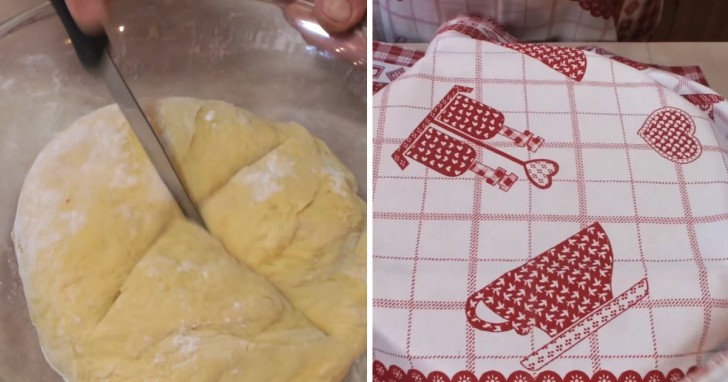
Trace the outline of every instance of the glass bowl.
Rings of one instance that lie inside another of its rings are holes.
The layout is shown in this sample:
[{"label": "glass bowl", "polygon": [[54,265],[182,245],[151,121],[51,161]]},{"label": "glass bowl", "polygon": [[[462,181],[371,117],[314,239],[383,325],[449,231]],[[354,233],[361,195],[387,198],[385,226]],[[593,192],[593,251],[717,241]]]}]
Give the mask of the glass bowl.
[{"label": "glass bowl", "polygon": [[[365,198],[366,164],[366,78],[363,64],[340,60],[307,44],[298,31],[290,26],[279,3],[250,0],[127,0],[116,2],[109,30],[114,55],[133,92],[142,101],[167,96],[189,96],[204,99],[222,99],[270,119],[296,121],[324,140],[357,177],[361,196]],[[10,234],[14,219],[17,199],[25,176],[38,153],[54,135],[85,114],[113,102],[104,84],[81,67],[61,25],[48,3],[41,4],[19,16],[0,13],[0,214],[0,381],[58,382],[62,380],[47,364],[40,349],[37,336],[28,315]],[[347,381],[364,381],[366,377],[366,360],[363,354],[350,371]]]}]

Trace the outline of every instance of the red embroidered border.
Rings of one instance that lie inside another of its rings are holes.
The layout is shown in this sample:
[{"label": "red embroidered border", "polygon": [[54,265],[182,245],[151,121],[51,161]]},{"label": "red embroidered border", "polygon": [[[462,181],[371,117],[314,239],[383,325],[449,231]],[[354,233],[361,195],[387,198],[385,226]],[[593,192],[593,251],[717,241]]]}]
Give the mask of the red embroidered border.
[{"label": "red embroidered border", "polygon": [[[392,365],[388,368],[378,361],[373,362],[373,376],[375,382],[677,382],[685,378],[686,374],[679,369],[673,369],[665,375],[661,371],[653,370],[642,376],[634,371],[626,371],[618,377],[606,370],[599,371],[590,377],[582,371],[571,371],[563,377],[552,371],[544,371],[534,376],[523,371],[516,371],[507,377],[496,371],[490,371],[483,373],[478,379],[473,373],[466,371],[460,371],[450,378],[444,372],[434,371],[427,375],[415,369],[411,369],[406,372],[397,366]],[[690,374],[696,371],[698,367],[691,367],[686,373]]]}]

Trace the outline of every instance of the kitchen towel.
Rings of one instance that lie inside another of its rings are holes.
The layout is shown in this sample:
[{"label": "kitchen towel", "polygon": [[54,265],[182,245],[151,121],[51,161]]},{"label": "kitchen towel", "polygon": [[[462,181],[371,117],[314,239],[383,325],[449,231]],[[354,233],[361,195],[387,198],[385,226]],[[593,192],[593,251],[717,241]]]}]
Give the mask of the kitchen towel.
[{"label": "kitchen towel", "polygon": [[728,338],[728,254],[723,237],[728,230],[728,102],[707,87],[675,74],[590,51],[553,46],[476,40],[454,30],[438,35],[422,58],[374,95],[373,174],[374,373],[376,380],[447,381],[581,381],[677,381],[710,358]]}]

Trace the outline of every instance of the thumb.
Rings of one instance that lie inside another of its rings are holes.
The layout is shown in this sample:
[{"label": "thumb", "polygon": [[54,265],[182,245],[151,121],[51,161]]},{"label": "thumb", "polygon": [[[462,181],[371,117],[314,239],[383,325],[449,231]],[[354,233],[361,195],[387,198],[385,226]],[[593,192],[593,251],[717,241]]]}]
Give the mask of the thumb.
[{"label": "thumb", "polygon": [[103,23],[107,21],[108,15],[108,7],[107,0],[66,0],[69,11],[78,25],[80,29],[87,33],[91,33],[101,31],[103,28]]},{"label": "thumb", "polygon": [[348,31],[358,24],[362,19],[366,12],[366,0],[316,0],[315,5],[315,12],[317,19],[323,28],[331,33],[340,33]]}]

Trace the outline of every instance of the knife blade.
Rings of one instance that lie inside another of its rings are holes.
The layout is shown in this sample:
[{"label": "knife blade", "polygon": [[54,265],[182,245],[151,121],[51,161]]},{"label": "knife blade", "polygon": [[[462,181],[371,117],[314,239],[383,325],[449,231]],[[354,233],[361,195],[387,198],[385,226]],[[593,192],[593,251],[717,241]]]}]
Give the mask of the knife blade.
[{"label": "knife blade", "polygon": [[70,38],[77,55],[84,67],[98,75],[104,80],[114,100],[118,105],[141,145],[161,178],[186,216],[204,227],[205,225],[183,182],[160,138],[152,127],[142,109],[127,84],[108,50],[109,42],[107,34],[103,32],[93,35],[87,35],[78,26],[72,17],[66,5],[65,0],[50,0],[60,18]]}]

